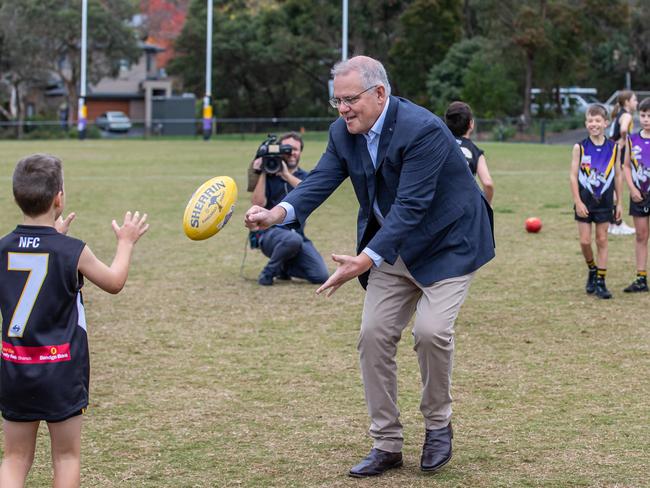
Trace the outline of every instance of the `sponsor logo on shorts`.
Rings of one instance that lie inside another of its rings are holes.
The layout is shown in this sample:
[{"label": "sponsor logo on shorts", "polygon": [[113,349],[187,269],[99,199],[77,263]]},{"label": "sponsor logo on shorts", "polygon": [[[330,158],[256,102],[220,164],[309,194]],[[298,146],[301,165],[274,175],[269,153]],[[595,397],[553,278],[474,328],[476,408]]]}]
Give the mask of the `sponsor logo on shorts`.
[{"label": "sponsor logo on shorts", "polygon": [[2,359],[13,363],[30,364],[39,364],[69,361],[71,360],[69,343],[58,345],[36,346],[18,346],[2,341]]}]

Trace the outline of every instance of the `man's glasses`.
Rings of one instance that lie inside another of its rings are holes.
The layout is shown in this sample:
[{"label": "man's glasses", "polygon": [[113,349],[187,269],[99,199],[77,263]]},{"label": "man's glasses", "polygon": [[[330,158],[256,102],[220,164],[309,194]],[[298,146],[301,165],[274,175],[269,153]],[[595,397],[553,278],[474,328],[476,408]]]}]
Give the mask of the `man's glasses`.
[{"label": "man's glasses", "polygon": [[339,98],[335,97],[329,99],[329,102],[332,107],[338,109],[342,103],[343,104],[349,107],[358,102],[361,96],[362,95],[372,89],[377,88],[378,85],[374,85],[353,96]]}]

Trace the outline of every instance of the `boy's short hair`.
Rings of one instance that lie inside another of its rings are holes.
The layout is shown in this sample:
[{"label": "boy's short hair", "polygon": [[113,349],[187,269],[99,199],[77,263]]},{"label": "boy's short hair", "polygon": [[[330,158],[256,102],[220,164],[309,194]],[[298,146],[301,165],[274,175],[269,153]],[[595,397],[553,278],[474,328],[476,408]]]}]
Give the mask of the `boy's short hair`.
[{"label": "boy's short hair", "polygon": [[650,97],[643,99],[639,104],[638,108],[639,112],[645,112],[650,111]]},{"label": "boy's short hair", "polygon": [[300,146],[301,150],[302,151],[304,147],[304,142],[302,136],[297,132],[293,131],[282,134],[279,138],[278,141],[281,143],[285,141],[287,139],[292,138],[300,142]]},{"label": "boy's short hair", "polygon": [[446,124],[455,137],[460,137],[467,133],[470,127],[471,120],[473,119],[473,115],[469,105],[460,101],[455,101],[450,104],[444,115]]},{"label": "boy's short hair", "polygon": [[602,104],[598,103],[590,104],[585,112],[585,116],[601,116],[604,120],[608,121],[608,112],[606,108]]},{"label": "boy's short hair", "polygon": [[63,182],[62,163],[60,159],[48,154],[34,154],[24,158],[18,162],[13,175],[13,192],[16,203],[20,207],[24,214],[33,217],[46,213],[50,208],[57,193],[63,190]]}]

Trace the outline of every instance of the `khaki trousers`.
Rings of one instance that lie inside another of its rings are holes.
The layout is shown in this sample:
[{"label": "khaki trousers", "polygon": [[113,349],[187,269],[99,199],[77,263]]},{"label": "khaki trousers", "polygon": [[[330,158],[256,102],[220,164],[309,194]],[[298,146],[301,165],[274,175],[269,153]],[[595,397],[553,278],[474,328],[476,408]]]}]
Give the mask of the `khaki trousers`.
[{"label": "khaki trousers", "polygon": [[374,447],[391,452],[401,452],[403,441],[402,426],[399,420],[399,409],[397,405],[397,375],[396,350],[403,330],[415,313],[413,331],[414,349],[417,353],[422,382],[422,393],[420,409],[424,417],[426,429],[438,429],[446,426],[451,418],[451,378],[454,349],[454,324],[461,306],[466,296],[474,273],[441,281],[424,288],[416,282],[399,257],[393,266],[385,262],[379,267],[371,270],[365,297],[358,348],[366,401],[371,422],[369,433],[374,440]]}]

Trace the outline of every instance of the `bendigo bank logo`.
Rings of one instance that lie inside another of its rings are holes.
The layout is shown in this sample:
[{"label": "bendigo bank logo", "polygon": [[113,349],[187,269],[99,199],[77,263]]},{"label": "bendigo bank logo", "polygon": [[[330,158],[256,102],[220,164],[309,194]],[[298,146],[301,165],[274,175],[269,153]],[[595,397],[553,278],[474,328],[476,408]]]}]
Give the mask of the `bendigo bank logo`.
[{"label": "bendigo bank logo", "polygon": [[[194,228],[198,228],[199,226],[201,214],[205,208],[208,212],[203,221],[204,222],[208,220],[216,212],[221,212],[223,208],[222,202],[225,196],[225,192],[226,184],[221,181],[217,181],[205,190],[202,195],[198,198],[191,214],[190,225]],[[213,209],[214,205],[217,207]]]},{"label": "bendigo bank logo", "polygon": [[13,345],[3,341],[2,344],[2,359],[9,362],[27,364],[39,364],[61,362],[71,360],[70,347],[70,343],[66,343],[57,345],[35,346],[23,346]]}]

